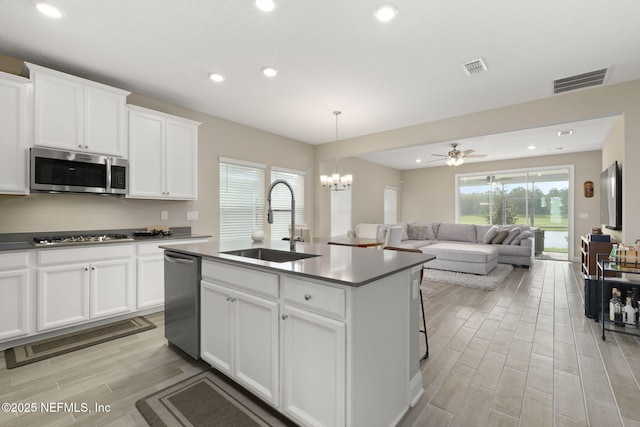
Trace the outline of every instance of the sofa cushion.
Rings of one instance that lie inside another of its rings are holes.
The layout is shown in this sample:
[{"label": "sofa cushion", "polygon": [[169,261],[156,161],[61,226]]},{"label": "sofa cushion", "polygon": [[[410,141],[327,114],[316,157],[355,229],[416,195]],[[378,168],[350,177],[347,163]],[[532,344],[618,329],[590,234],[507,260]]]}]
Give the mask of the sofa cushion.
[{"label": "sofa cushion", "polygon": [[509,244],[514,245],[520,245],[522,240],[527,239],[533,236],[532,232],[528,230],[526,230],[521,232],[513,239],[513,241]]},{"label": "sofa cushion", "polygon": [[491,244],[502,244],[503,241],[508,237],[509,231],[505,230],[500,230],[493,239],[492,238]]},{"label": "sofa cushion", "polygon": [[504,245],[509,245],[516,237],[520,232],[522,230],[518,227],[514,227],[509,230],[509,233],[507,237],[502,243]]},{"label": "sofa cushion", "polygon": [[476,226],[472,224],[462,224],[440,223],[437,233],[437,240],[455,241],[476,243]]},{"label": "sofa cushion", "polygon": [[492,241],[496,236],[499,231],[498,227],[494,225],[489,228],[482,237],[482,239],[478,241],[484,244],[490,244]]},{"label": "sofa cushion", "polygon": [[413,224],[408,224],[407,228],[408,240],[434,240],[435,238],[431,224],[419,224],[415,223]]},{"label": "sofa cushion", "polygon": [[445,260],[461,262],[476,263],[490,263],[498,258],[499,252],[497,248],[493,246],[487,245],[452,243],[438,243],[422,248],[423,252],[435,255],[440,260]]}]

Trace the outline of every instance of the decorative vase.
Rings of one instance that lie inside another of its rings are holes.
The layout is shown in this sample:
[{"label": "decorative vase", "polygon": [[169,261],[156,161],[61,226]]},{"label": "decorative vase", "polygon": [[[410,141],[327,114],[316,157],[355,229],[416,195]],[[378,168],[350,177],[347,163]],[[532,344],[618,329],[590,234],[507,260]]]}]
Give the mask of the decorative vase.
[{"label": "decorative vase", "polygon": [[252,240],[255,242],[262,242],[264,238],[264,231],[262,230],[254,230],[251,235]]}]

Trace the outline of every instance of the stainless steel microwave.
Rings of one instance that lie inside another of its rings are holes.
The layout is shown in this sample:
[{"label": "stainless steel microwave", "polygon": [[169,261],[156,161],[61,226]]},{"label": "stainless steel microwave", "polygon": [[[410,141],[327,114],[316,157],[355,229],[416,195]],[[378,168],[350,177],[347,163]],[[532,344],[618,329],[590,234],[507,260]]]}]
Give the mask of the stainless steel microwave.
[{"label": "stainless steel microwave", "polygon": [[49,192],[53,193],[62,192],[125,195],[127,188],[127,174],[128,160],[85,153],[47,149],[34,147],[31,151],[30,160],[30,188],[32,192]]}]

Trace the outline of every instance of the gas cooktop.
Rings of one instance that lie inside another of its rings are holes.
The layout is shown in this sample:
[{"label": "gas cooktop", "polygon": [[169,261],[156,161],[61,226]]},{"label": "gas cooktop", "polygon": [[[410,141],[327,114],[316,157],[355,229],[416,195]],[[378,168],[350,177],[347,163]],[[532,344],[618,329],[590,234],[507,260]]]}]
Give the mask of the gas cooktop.
[{"label": "gas cooktop", "polygon": [[52,236],[33,237],[33,246],[47,246],[69,244],[105,243],[116,242],[133,241],[134,239],[124,234],[96,234],[84,235],[80,234],[80,235]]}]

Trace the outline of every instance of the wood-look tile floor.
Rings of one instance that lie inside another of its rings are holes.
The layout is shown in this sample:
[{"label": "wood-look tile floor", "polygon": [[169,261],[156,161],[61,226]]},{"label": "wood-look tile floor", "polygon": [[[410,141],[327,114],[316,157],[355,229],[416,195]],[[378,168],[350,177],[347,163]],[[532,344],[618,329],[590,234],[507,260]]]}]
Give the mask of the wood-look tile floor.
[{"label": "wood-look tile floor", "polygon": [[[640,340],[635,337],[607,332],[607,340],[602,342],[599,324],[584,316],[581,278],[578,264],[553,261],[537,261],[531,269],[516,268],[495,291],[490,292],[430,282],[426,304],[431,356],[422,364],[424,395],[400,422],[404,426],[640,426]],[[147,425],[135,407],[135,400],[207,368],[206,363],[194,361],[165,344],[162,312],[148,316],[159,328],[9,371],[5,368],[4,351],[0,357],[0,403],[36,403],[39,411],[19,414],[0,412],[0,425],[41,426],[91,425],[142,426]],[[85,403],[92,412],[42,412],[39,405],[49,402],[55,409],[58,402]],[[95,412],[95,404],[109,405],[109,412]]]}]

